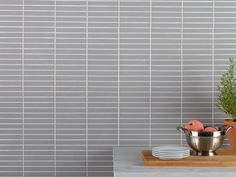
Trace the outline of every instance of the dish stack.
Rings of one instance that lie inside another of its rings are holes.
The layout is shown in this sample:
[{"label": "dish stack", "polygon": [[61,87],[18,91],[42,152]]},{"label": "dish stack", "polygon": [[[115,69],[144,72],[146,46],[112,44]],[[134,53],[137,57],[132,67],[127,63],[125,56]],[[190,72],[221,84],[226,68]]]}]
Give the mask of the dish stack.
[{"label": "dish stack", "polygon": [[189,147],[179,146],[158,146],[160,147],[156,147],[152,148],[152,154],[154,157],[158,157],[159,159],[166,160],[176,160],[186,158],[190,156],[190,151]]}]

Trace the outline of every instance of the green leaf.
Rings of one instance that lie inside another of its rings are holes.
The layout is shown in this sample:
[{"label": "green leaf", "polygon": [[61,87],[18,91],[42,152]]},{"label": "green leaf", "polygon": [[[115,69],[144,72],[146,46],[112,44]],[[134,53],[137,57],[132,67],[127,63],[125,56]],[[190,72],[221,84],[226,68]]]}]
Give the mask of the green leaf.
[{"label": "green leaf", "polygon": [[231,116],[235,121],[236,117],[236,80],[234,75],[235,67],[235,63],[233,58],[229,58],[229,65],[228,70],[225,74],[224,72],[220,78],[220,83],[218,89],[219,89],[219,93],[217,101],[217,105],[219,108],[221,110],[226,114]]}]

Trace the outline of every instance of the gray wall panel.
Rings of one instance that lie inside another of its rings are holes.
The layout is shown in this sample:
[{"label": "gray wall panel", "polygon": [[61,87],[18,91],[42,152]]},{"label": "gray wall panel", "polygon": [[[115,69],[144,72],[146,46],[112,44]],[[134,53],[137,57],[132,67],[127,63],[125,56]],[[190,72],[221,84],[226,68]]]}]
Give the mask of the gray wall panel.
[{"label": "gray wall panel", "polygon": [[226,116],[216,108],[217,86],[219,75],[226,69],[228,56],[235,57],[236,32],[235,17],[236,4],[234,1],[210,0],[195,1],[191,0],[37,0],[0,0],[0,144],[0,176],[17,177],[72,177],[76,176],[85,177],[112,176],[112,146],[154,146],[160,144],[170,143],[174,144],[185,143],[185,139],[175,128],[179,125],[193,119],[200,119],[205,123],[219,125]]}]

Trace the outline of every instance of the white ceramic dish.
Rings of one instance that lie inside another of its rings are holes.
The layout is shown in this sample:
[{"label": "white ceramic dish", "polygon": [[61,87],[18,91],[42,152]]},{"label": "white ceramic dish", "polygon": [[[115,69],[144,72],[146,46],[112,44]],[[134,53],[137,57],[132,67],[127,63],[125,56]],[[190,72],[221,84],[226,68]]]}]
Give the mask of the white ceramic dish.
[{"label": "white ceramic dish", "polygon": [[152,148],[152,155],[161,159],[166,160],[176,160],[185,158],[190,156],[190,151],[189,147],[179,146],[165,145],[167,146],[161,146]]}]

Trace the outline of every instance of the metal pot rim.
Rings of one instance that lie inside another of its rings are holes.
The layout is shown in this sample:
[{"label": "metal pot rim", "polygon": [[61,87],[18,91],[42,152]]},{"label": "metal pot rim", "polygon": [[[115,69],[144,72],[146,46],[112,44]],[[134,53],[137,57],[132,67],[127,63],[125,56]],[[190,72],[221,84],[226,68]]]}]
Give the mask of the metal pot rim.
[{"label": "metal pot rim", "polygon": [[210,132],[206,132],[202,131],[203,132],[194,131],[190,131],[183,127],[179,127],[181,126],[177,127],[178,130],[182,130],[187,136],[202,137],[214,137],[225,136],[227,133],[232,127],[230,126],[223,126],[219,127],[219,131]]},{"label": "metal pot rim", "polygon": [[201,132],[193,131],[189,131],[184,133],[188,134],[187,135],[195,137],[214,137],[225,136],[225,132],[223,131],[208,132]]}]

